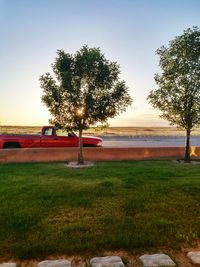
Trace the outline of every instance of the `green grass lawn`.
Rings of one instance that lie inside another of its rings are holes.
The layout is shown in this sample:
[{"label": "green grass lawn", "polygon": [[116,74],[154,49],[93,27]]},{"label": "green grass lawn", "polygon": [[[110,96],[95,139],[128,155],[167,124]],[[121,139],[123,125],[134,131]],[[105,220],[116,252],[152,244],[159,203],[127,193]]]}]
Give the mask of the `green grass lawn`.
[{"label": "green grass lawn", "polygon": [[13,257],[22,259],[44,257],[54,253],[76,254],[87,253],[99,253],[104,250],[112,250],[121,249],[129,251],[149,250],[155,250],[159,247],[177,248],[182,244],[189,245],[200,237],[200,165],[181,165],[166,161],[135,161],[131,162],[115,162],[97,163],[95,167],[87,169],[67,169],[63,163],[36,164],[16,164],[0,165],[0,257],[6,259]]}]

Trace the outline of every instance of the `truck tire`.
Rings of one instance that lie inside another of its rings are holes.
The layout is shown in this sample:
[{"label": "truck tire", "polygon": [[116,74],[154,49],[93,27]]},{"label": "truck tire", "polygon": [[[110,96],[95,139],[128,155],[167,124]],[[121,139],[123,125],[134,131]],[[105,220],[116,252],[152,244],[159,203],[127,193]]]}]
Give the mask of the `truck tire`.
[{"label": "truck tire", "polygon": [[9,149],[20,148],[21,147],[19,143],[15,142],[8,142],[10,143],[5,143],[3,148],[5,149]]}]

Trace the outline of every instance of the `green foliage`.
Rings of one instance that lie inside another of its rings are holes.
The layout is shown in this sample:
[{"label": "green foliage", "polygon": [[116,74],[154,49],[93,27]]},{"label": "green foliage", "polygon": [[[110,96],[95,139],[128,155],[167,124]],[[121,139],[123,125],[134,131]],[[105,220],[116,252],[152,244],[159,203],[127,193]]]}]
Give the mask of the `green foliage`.
[{"label": "green foliage", "polygon": [[192,242],[200,238],[200,226],[199,222],[200,212],[200,185],[199,181],[200,171],[200,165],[182,165],[167,161],[124,161],[119,162],[99,162],[93,168],[72,170],[67,168],[61,163],[48,163],[6,164],[0,165],[0,255],[1,261],[18,258],[43,259],[51,255],[63,254],[67,255],[71,254],[75,255],[80,253],[93,254],[100,253],[104,250],[114,250],[118,249],[130,251],[149,250],[156,250],[160,247],[177,248],[180,244],[192,246]]},{"label": "green foliage", "polygon": [[183,35],[177,37],[169,43],[169,47],[165,47],[163,46],[157,50],[157,53],[160,57],[160,66],[163,73],[155,75],[155,80],[159,88],[153,91],[151,91],[148,97],[149,102],[156,108],[158,108],[162,113],[161,117],[168,120],[173,125],[179,126],[185,129],[189,130],[191,129],[200,122],[200,30],[195,26],[193,29],[188,29],[184,31]]},{"label": "green foliage", "polygon": [[44,93],[42,97],[42,100],[49,110],[52,116],[51,123],[62,128],[85,129],[99,122],[104,124],[108,118],[112,118],[125,110],[127,106],[131,104],[132,100],[128,93],[128,89],[124,81],[119,80],[120,71],[119,66],[116,62],[112,62],[106,59],[99,48],[89,48],[88,46],[84,46],[73,55],[66,53],[62,50],[57,50],[57,57],[54,64],[52,64],[54,74],[53,78],[48,72],[40,77],[40,82]]}]

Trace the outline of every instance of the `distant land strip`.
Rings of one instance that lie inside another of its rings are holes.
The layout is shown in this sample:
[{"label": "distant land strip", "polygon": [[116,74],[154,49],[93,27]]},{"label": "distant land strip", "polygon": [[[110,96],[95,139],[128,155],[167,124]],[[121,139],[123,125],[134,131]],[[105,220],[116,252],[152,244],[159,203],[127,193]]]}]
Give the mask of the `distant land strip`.
[{"label": "distant land strip", "polygon": [[[110,127],[102,129],[100,127],[94,128],[96,127],[93,127],[83,132],[85,133],[83,134],[94,135],[98,135],[102,136],[107,135],[131,136],[185,136],[185,131],[180,129],[178,129],[175,127]],[[0,134],[40,134],[42,126],[0,126]],[[200,128],[197,128],[192,131],[192,135],[195,136],[200,136]]]}]

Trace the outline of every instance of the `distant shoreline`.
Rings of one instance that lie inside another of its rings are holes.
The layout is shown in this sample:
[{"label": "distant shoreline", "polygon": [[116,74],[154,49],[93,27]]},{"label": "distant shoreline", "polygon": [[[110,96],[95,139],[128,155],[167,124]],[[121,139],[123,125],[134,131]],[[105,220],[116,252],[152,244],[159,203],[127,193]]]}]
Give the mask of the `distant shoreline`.
[{"label": "distant shoreline", "polygon": [[[124,127],[109,127],[105,129],[96,128],[91,128],[85,131],[84,130],[84,134],[92,135],[109,136],[185,136],[185,131],[183,130],[178,129],[175,127],[137,127],[128,126]],[[24,133],[31,134],[39,134],[41,130],[42,126],[0,126],[0,134],[26,134]],[[192,135],[195,136],[200,136],[200,128],[197,128],[192,131]]]}]

